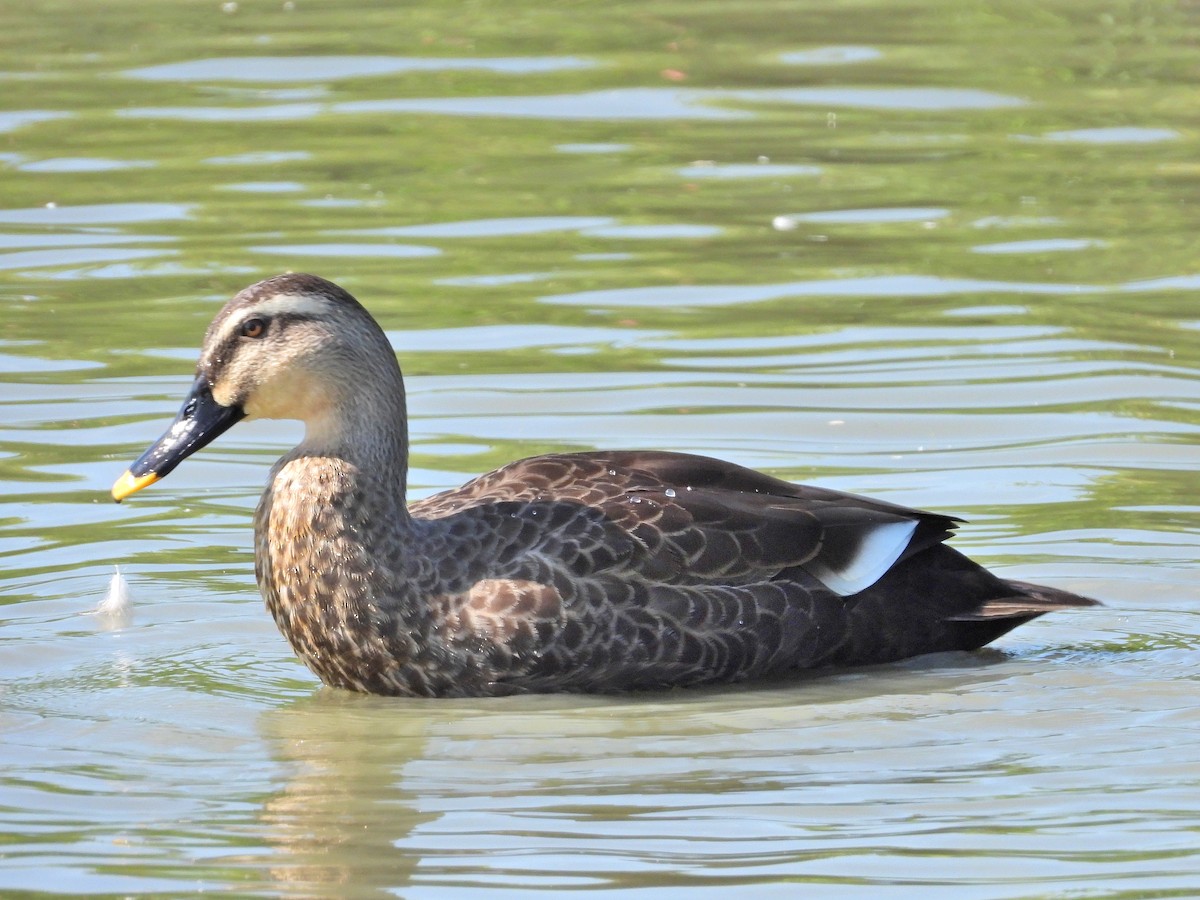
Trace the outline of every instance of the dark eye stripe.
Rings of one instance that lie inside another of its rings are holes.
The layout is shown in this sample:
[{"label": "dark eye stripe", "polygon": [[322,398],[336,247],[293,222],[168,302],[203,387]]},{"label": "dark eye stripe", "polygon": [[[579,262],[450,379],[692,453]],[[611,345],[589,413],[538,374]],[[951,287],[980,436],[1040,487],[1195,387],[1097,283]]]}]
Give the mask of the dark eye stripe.
[{"label": "dark eye stripe", "polygon": [[[280,313],[268,316],[264,315],[252,315],[232,329],[222,341],[208,353],[198,369],[211,383],[217,374],[217,370],[235,355],[239,346],[244,344],[247,338],[255,338],[246,334],[245,329],[247,325],[257,320],[263,322],[266,328],[279,332],[292,323],[311,320],[314,316],[294,313]],[[265,331],[257,337],[265,335]]]}]

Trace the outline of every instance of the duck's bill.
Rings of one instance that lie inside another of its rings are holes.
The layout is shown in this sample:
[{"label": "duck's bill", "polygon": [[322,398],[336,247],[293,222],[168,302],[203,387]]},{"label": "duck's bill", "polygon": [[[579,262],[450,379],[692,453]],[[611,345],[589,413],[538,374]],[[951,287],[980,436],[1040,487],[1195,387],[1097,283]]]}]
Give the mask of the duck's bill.
[{"label": "duck's bill", "polygon": [[241,406],[224,406],[216,402],[206,381],[202,378],[197,378],[179,413],[167,431],[136,460],[114,485],[111,492],[114,499],[118,503],[132,494],[164,477],[190,455],[205,446],[245,416]]}]

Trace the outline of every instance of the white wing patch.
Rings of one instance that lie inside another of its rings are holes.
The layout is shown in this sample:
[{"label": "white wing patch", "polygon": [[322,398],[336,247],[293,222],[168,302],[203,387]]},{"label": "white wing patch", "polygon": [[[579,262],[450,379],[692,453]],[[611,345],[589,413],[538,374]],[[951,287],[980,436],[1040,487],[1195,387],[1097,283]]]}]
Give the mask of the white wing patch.
[{"label": "white wing patch", "polygon": [[900,521],[872,526],[862,537],[858,547],[850,558],[834,567],[829,566],[819,555],[804,565],[805,569],[831,590],[842,596],[849,596],[870,587],[887,572],[907,547],[918,523],[914,521]]}]

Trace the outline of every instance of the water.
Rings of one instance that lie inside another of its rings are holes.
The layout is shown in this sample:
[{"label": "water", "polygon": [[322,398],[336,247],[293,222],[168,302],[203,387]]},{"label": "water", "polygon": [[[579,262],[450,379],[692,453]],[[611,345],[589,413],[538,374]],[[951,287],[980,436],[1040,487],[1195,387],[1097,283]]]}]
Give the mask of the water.
[{"label": "water", "polygon": [[[645,896],[827,896],[841,898],[1191,897],[1200,894],[1199,507],[1200,327],[1194,67],[1197,11],[1181,4],[1004,6],[869,3],[475,5],[126,3],[9,5],[0,15],[7,41],[0,69],[0,486],[0,891],[176,896],[201,889],[248,896],[449,897],[637,889]],[[783,475],[969,517],[957,544],[1001,572],[1101,597],[1105,608],[1046,616],[986,650],[748,688],[608,698],[548,697],[429,702],[360,697],[320,688],[279,637],[253,587],[250,516],[269,463],[300,433],[295,423],[245,423],[121,508],[107,500],[110,483],[175,414],[207,319],[240,286],[285,269],[312,270],[345,284],[376,313],[403,357],[413,417],[413,492],[421,496],[520,455],[555,450],[648,445],[718,455]],[[117,564],[128,579],[133,609],[96,614]]]}]

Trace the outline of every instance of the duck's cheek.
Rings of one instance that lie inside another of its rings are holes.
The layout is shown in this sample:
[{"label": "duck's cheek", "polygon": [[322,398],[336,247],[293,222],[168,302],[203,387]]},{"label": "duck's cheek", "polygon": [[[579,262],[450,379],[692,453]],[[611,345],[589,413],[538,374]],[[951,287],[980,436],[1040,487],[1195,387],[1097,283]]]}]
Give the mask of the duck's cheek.
[{"label": "duck's cheek", "polygon": [[259,394],[253,394],[242,404],[248,418],[253,419],[270,418],[268,419],[287,418],[288,416],[282,414],[278,403],[273,401],[270,397]]},{"label": "duck's cheek", "polygon": [[331,405],[329,391],[322,385],[311,379],[300,376],[288,378],[276,378],[260,386],[248,395],[241,404],[250,418],[290,419],[307,420],[324,415]]},{"label": "duck's cheek", "polygon": [[242,407],[244,410],[246,405],[243,401],[227,383],[219,382],[211,386],[211,394],[213,399],[222,406],[229,407]]}]

